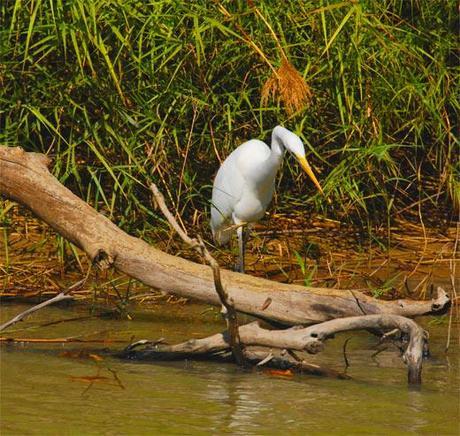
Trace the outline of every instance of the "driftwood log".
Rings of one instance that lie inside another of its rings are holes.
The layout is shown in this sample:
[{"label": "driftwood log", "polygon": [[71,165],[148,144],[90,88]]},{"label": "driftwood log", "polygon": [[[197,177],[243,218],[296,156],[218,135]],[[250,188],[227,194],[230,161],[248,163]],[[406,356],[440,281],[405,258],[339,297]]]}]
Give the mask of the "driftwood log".
[{"label": "driftwood log", "polygon": [[[397,329],[409,337],[403,356],[408,368],[408,382],[421,383],[422,355],[427,335],[416,323],[404,317],[444,313],[451,304],[447,295],[440,287],[436,298],[430,301],[399,300],[395,301],[380,301],[356,291],[315,288],[287,285],[224,270],[219,274],[225,289],[225,300],[231,301],[231,307],[259,318],[294,327],[284,330],[267,330],[254,323],[238,328],[241,345],[269,347],[284,350],[293,358],[273,356],[269,353],[243,348],[244,358],[249,362],[324,374],[329,372],[300,358],[293,351],[320,352],[324,341],[338,332],[359,329],[385,330]],[[167,292],[212,304],[219,304],[223,301],[216,292],[215,269],[164,253],[125,233],[58,182],[48,171],[49,159],[44,155],[24,152],[21,148],[0,147],[0,194],[26,206],[64,237],[86,252],[93,262],[104,268],[111,266],[149,285]],[[232,343],[227,332],[198,340],[192,340],[176,345],[156,344],[143,350],[135,349],[147,341],[134,344],[121,353],[121,357],[159,359],[167,357],[228,356]]]},{"label": "driftwood log", "polygon": [[[49,159],[44,155],[26,152],[20,147],[0,147],[0,194],[25,206],[64,237],[83,250],[96,263],[103,267],[110,266],[150,286],[177,295],[194,299],[208,304],[221,305],[214,288],[213,272],[211,268],[163,252],[134,237],[128,235],[61,184],[48,170]],[[436,298],[430,301],[415,301],[404,299],[393,301],[380,301],[357,291],[307,287],[283,284],[230,271],[222,270],[222,277],[227,293],[238,311],[287,325],[310,325],[336,318],[374,314],[394,314],[408,317],[444,313],[451,303],[445,291],[439,290]]]},{"label": "driftwood log", "polygon": [[[422,361],[427,339],[427,333],[411,319],[395,315],[365,315],[332,320],[304,328],[294,327],[283,330],[267,330],[255,322],[239,327],[240,342],[246,346],[262,346],[271,348],[301,351],[311,354],[315,354],[323,350],[325,341],[333,337],[336,333],[355,330],[370,329],[388,330],[397,329],[408,337],[408,343],[403,354],[403,361],[408,365],[408,383],[413,384],[419,384],[421,380]],[[225,332],[201,339],[192,339],[180,344],[170,345],[140,341],[128,347],[119,356],[139,360],[164,360],[194,358],[201,356],[217,356],[230,350],[228,334]],[[318,366],[314,367],[299,359],[297,368],[301,371],[344,378],[341,373],[336,373]],[[249,350],[246,359],[262,361],[266,355],[260,354],[256,356]],[[285,357],[282,362],[277,362],[275,367],[291,368],[296,369],[295,362],[291,367]],[[144,350],[135,350],[140,345],[147,345]]]}]

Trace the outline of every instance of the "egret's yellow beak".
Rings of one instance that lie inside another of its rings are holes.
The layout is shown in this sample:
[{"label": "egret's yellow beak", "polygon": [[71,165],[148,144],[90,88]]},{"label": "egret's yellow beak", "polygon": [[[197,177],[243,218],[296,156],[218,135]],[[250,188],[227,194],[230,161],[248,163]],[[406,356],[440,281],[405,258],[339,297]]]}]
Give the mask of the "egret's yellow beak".
[{"label": "egret's yellow beak", "polygon": [[297,159],[299,163],[303,169],[311,179],[319,191],[324,195],[323,189],[322,188],[316,177],[313,172],[308,162],[305,157],[301,156],[296,156]]}]

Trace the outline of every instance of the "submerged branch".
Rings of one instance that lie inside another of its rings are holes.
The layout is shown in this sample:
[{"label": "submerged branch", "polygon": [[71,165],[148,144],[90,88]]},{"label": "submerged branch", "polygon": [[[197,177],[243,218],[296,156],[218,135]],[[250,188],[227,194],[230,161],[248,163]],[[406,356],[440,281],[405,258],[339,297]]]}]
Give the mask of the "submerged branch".
[{"label": "submerged branch", "polygon": [[18,338],[4,337],[0,337],[0,343],[14,344],[31,343],[90,343],[103,344],[126,343],[126,340],[100,339],[80,339],[75,337],[61,338]]},{"label": "submerged branch", "polygon": [[58,302],[74,298],[70,295],[67,295],[70,293],[81,288],[86,281],[88,276],[87,276],[66,289],[54,297],[50,299],[36,305],[22,312],[0,326],[0,332],[15,324],[23,320],[33,313],[45,307]]},{"label": "submerged branch", "polygon": [[[241,343],[246,346],[254,346],[301,351],[314,354],[323,350],[325,341],[331,338],[338,333],[347,331],[368,329],[386,331],[396,328],[409,337],[409,341],[402,357],[408,368],[408,383],[413,384],[421,384],[422,358],[427,336],[425,331],[410,319],[395,315],[366,315],[333,320],[304,328],[295,327],[283,330],[267,330],[255,322],[240,327],[239,331]],[[228,335],[224,332],[201,339],[192,339],[176,345],[170,345],[159,343],[152,345],[147,344],[146,348],[141,350],[133,349],[132,345],[120,353],[120,357],[139,360],[170,360],[211,356],[229,351],[230,347]],[[261,360],[268,355],[265,353]]]}]

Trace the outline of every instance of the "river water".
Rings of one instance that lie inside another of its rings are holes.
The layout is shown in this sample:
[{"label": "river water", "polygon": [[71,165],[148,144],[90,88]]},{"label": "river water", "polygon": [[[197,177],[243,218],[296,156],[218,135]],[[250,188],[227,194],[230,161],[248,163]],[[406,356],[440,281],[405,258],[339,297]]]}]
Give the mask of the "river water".
[{"label": "river water", "polygon": [[[310,359],[339,370],[343,369],[342,343],[348,338],[347,354],[350,365],[347,371],[353,380],[338,380],[306,375],[283,377],[266,372],[244,371],[232,365],[202,362],[144,363],[121,361],[106,354],[101,348],[119,349],[132,339],[164,337],[170,342],[208,335],[224,328],[216,312],[198,304],[160,305],[147,313],[133,312],[132,321],[88,316],[88,308],[82,306],[48,307],[7,331],[8,335],[25,338],[59,338],[70,337],[106,339],[104,344],[71,343],[63,344],[3,344],[1,348],[1,396],[0,401],[1,435],[52,434],[97,434],[112,435],[167,434],[312,434],[421,434],[460,435],[459,396],[460,374],[458,325],[454,323],[450,352],[444,353],[447,323],[438,324],[427,318],[419,321],[430,333],[431,357],[424,363],[422,388],[416,389],[407,387],[405,367],[395,349],[388,349],[372,359],[377,339],[366,333],[346,333],[328,342],[325,351]],[[6,320],[25,309],[25,305],[4,303],[0,310],[0,320]],[[65,319],[75,319],[46,326],[42,324]]]}]

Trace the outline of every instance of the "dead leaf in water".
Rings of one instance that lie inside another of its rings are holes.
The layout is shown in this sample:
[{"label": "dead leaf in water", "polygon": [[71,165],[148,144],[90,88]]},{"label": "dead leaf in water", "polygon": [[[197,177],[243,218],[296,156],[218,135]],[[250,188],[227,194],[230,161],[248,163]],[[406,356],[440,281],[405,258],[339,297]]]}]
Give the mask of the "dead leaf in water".
[{"label": "dead leaf in water", "polygon": [[268,375],[286,377],[293,377],[294,375],[293,371],[289,369],[285,370],[269,369],[265,371]]},{"label": "dead leaf in water", "polygon": [[102,376],[69,376],[70,380],[73,381],[77,381],[85,383],[94,383],[99,382],[104,383],[108,383],[112,380],[108,377]]},{"label": "dead leaf in water", "polygon": [[82,350],[70,350],[59,353],[58,357],[62,357],[74,359],[88,359],[90,354],[86,351]]},{"label": "dead leaf in water", "polygon": [[74,359],[91,359],[98,362],[105,360],[100,355],[84,350],[70,350],[59,353],[58,357],[62,357]]},{"label": "dead leaf in water", "polygon": [[105,360],[100,356],[96,354],[89,354],[88,357],[98,362],[101,361]]}]

